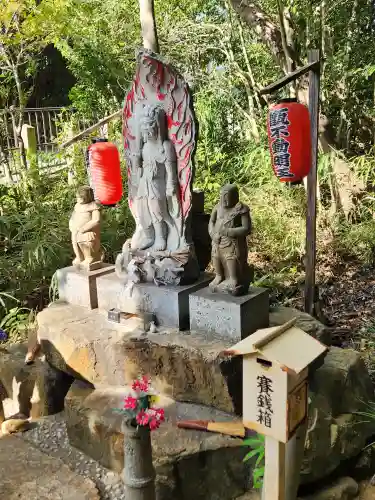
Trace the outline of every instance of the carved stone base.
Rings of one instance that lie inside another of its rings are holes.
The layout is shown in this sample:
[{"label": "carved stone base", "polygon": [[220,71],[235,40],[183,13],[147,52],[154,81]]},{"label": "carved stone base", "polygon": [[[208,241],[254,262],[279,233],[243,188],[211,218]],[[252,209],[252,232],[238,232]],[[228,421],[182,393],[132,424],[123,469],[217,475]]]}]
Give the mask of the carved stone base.
[{"label": "carved stone base", "polygon": [[77,262],[73,261],[73,267],[79,271],[89,272],[92,271],[100,269],[104,266],[102,261],[97,261],[88,263],[84,261],[80,263],[75,263]]},{"label": "carved stone base", "polygon": [[100,268],[92,271],[86,271],[82,269],[78,269],[73,266],[57,270],[57,276],[59,296],[60,300],[67,302],[74,305],[78,305],[94,309],[98,307],[97,288],[97,279],[101,276],[114,273],[114,266],[106,263],[102,263]]},{"label": "carved stone base", "polygon": [[117,256],[115,270],[117,275],[124,284],[131,283],[148,283],[162,285],[176,286],[180,285],[183,286],[192,284],[200,277],[200,270],[193,246],[182,248],[173,252],[165,251],[157,252],[146,250],[132,250],[130,241],[129,240],[124,243],[122,253]]},{"label": "carved stone base", "polygon": [[265,328],[269,326],[269,294],[266,289],[258,288],[250,288],[248,294],[238,297],[220,293],[214,293],[207,287],[190,295],[189,299],[190,315],[190,330],[196,331],[206,332],[210,334],[215,334],[237,340],[245,338],[260,328]]},{"label": "carved stone base", "polygon": [[189,295],[194,292],[207,286],[212,279],[212,276],[204,274],[194,283],[190,285],[180,286],[157,286],[151,283],[141,283],[130,286],[125,285],[115,274],[112,274],[100,277],[97,281],[98,305],[99,309],[107,311],[114,308],[126,313],[138,314],[144,312],[155,314],[158,325],[165,327],[178,328],[181,330],[189,328]]}]

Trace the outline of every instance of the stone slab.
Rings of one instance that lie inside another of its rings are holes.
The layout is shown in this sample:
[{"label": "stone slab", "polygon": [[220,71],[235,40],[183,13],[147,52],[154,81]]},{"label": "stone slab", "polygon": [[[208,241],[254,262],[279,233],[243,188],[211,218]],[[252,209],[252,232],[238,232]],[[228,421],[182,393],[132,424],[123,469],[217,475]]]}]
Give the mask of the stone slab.
[{"label": "stone slab", "polygon": [[87,271],[76,268],[72,266],[60,269],[57,272],[57,276],[59,299],[70,304],[78,305],[94,309],[98,307],[97,288],[97,279],[101,276],[107,275],[114,272],[115,266],[109,264],[103,263],[101,268],[91,271]]},{"label": "stone slab", "polygon": [[[243,459],[247,451],[242,445],[242,440],[214,433],[208,433],[177,428],[176,421],[194,419],[225,421],[235,421],[234,416],[209,408],[196,405],[178,403],[168,398],[161,397],[157,404],[165,409],[166,421],[158,430],[152,433],[153,461],[157,474],[157,500],[202,500],[211,499],[232,500],[246,491],[251,472],[249,463],[244,464]],[[121,429],[122,415],[115,412],[113,408],[120,408],[127,392],[126,388],[103,388],[93,391],[75,383],[67,395],[65,415],[70,444],[80,449],[86,454],[108,468],[121,473],[124,463],[123,445],[124,439]]]},{"label": "stone slab", "polygon": [[101,276],[97,281],[98,308],[104,311],[108,311],[113,308],[119,309],[122,312],[136,314],[140,312],[154,313],[159,326],[175,328],[182,330],[189,328],[189,295],[206,286],[212,280],[212,276],[204,273],[197,282],[191,285],[177,286],[158,286],[154,284],[142,283],[134,285],[131,291],[124,284],[114,273],[106,276]]},{"label": "stone slab", "polygon": [[100,500],[97,489],[92,481],[74,472],[59,459],[50,457],[16,436],[1,436],[0,441],[0,500],[17,500],[23,498],[29,500]]},{"label": "stone slab", "polygon": [[247,337],[258,329],[269,327],[269,292],[265,289],[253,287],[249,289],[249,293],[243,296],[236,297],[226,294],[211,292],[208,286],[190,295],[189,299],[190,315],[190,329],[193,331],[199,331],[211,334],[215,334],[238,341]]}]

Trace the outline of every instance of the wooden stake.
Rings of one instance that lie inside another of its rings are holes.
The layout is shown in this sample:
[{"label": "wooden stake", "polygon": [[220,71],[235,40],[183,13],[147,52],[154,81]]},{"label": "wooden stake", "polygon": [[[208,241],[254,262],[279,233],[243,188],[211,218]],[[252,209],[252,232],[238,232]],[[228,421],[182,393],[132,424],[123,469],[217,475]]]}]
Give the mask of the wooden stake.
[{"label": "wooden stake", "polygon": [[285,444],[278,441],[273,438],[265,436],[265,467],[264,480],[262,492],[262,500],[292,500],[290,499],[286,499],[285,494],[285,458],[286,454],[285,449]]},{"label": "wooden stake", "polygon": [[[307,183],[307,208],[306,231],[306,260],[305,299],[305,311],[312,316],[314,303],[315,285],[316,249],[316,207],[317,185],[318,138],[319,118],[319,103],[320,81],[320,64],[309,72],[309,107],[311,127],[312,153],[311,157],[312,163]],[[309,63],[320,60],[320,54],[319,50],[310,50],[308,54],[308,59]]]}]

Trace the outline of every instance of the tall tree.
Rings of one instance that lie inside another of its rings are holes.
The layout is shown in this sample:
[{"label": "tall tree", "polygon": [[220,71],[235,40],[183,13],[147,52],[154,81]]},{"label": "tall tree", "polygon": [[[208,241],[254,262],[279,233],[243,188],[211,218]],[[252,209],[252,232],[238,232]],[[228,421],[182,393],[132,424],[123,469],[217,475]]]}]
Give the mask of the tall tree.
[{"label": "tall tree", "polygon": [[159,53],[159,46],[157,34],[156,22],[155,17],[154,0],[139,0],[140,17],[142,33],[144,47],[153,51],[153,52]]}]

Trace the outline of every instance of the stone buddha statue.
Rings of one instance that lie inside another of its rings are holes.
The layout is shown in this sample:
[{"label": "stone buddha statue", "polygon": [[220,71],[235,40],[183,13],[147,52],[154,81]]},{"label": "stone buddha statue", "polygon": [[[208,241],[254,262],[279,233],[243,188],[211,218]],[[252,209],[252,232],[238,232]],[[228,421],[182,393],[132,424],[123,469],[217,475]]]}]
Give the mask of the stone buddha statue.
[{"label": "stone buddha statue", "polygon": [[93,190],[88,186],[82,186],[77,191],[77,202],[75,206],[69,222],[69,228],[71,232],[72,242],[75,258],[73,261],[73,266],[90,271],[101,267],[104,255],[101,249],[100,238],[100,208],[95,201]]},{"label": "stone buddha statue", "polygon": [[248,247],[246,238],[251,232],[251,220],[249,207],[239,201],[239,194],[237,186],[229,184],[222,188],[220,201],[213,210],[211,216],[209,224],[209,232],[212,239],[212,260],[216,275],[215,279],[210,284],[211,291],[227,293],[234,295],[242,295],[247,293],[250,283],[252,277],[250,268],[247,262]]}]

